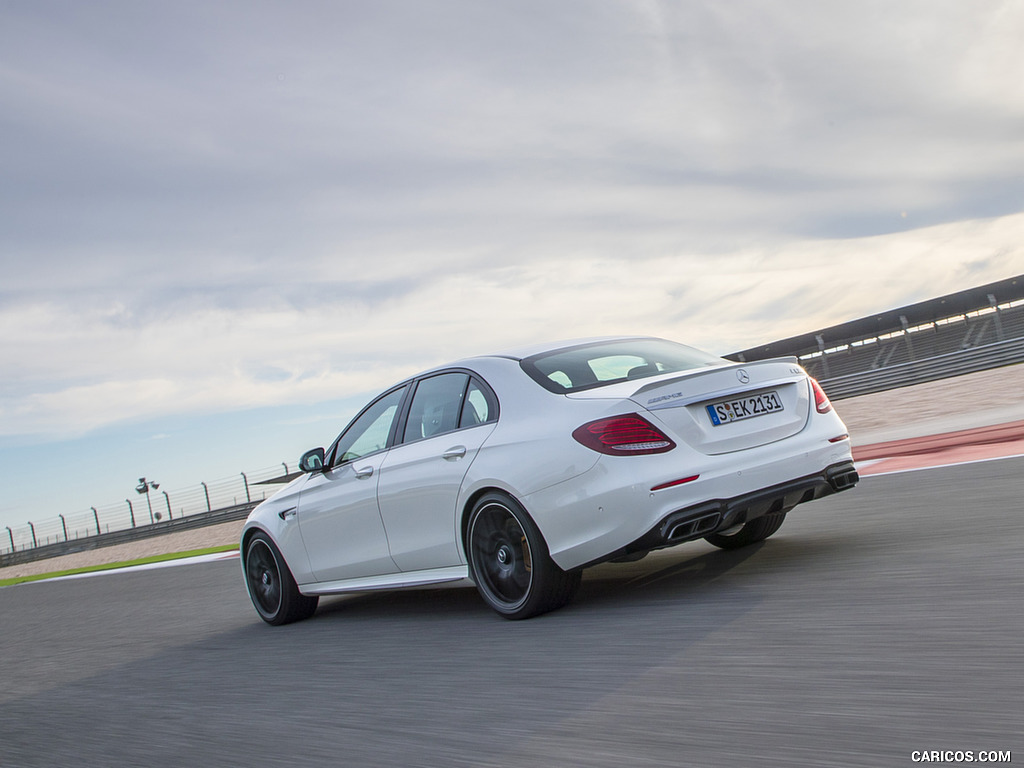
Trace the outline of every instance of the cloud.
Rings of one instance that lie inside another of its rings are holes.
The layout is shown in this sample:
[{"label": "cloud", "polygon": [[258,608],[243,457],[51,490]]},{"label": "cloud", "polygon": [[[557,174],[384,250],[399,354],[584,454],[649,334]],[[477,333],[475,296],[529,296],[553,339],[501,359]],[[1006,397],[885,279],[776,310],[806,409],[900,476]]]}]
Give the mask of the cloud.
[{"label": "cloud", "polygon": [[[376,390],[431,365],[539,340],[622,333],[642,333],[678,339],[721,354],[1021,272],[1024,257],[1024,214],[994,220],[948,225],[896,235],[841,241],[804,241],[714,255],[680,252],[625,259],[594,252],[541,253],[528,263],[433,275],[388,297],[387,286],[346,295],[340,283],[336,301],[269,301],[231,308],[185,304],[161,314],[136,314],[119,304],[93,308],[38,304],[0,310],[0,353],[13,370],[0,399],[2,434],[78,434],[114,423],[164,415],[235,410],[292,403],[316,403]],[[928,283],[909,279],[927,269]],[[262,285],[261,295],[271,296],[272,285]]]},{"label": "cloud", "polygon": [[[1024,15],[1007,6],[982,11],[955,3],[842,6],[749,4],[684,4],[537,5],[431,4],[430,11],[407,4],[300,5],[290,12],[268,4],[225,5],[213,11],[189,3],[137,11],[129,4],[108,4],[119,23],[62,8],[67,15],[20,10],[3,39],[13,50],[0,82],[12,116],[3,129],[5,144],[22,148],[8,164],[5,202],[15,214],[4,238],[69,264],[81,256],[156,267],[168,256],[198,272],[212,258],[270,265],[295,256],[344,258],[355,266],[362,247],[427,240],[469,250],[523,229],[543,234],[615,213],[620,227],[676,226],[703,241],[722,238],[723,227],[757,235],[863,235],[887,216],[895,230],[899,211],[913,210],[915,227],[948,220],[956,201],[975,200],[969,218],[1006,213],[978,182],[995,174],[1005,192],[1019,192],[1022,64],[1015,43]],[[869,207],[862,216],[835,214]]]},{"label": "cloud", "polygon": [[0,253],[0,354],[10,372],[0,384],[0,433],[60,436],[145,417],[325,400],[380,388],[427,365],[538,339],[624,332],[655,333],[725,352],[1021,272],[1020,213],[1024,190],[1024,57],[1020,53],[1024,8],[944,2],[829,4],[810,2],[582,3],[242,3],[141,5],[115,0],[89,6],[46,0],[0,10],[0,96],[3,100]]}]

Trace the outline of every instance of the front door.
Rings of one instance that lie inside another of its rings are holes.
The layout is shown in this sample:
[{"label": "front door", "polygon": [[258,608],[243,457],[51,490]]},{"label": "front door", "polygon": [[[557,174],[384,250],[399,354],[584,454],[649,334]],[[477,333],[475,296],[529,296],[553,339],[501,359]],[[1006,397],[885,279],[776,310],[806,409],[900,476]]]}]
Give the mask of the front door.
[{"label": "front door", "polygon": [[405,391],[403,386],[382,396],[368,406],[346,429],[327,458],[330,466],[321,473],[311,476],[300,496],[296,515],[315,579],[321,582],[388,574],[399,570],[390,556],[387,538],[377,502],[377,489],[381,466],[385,459],[393,424]]}]

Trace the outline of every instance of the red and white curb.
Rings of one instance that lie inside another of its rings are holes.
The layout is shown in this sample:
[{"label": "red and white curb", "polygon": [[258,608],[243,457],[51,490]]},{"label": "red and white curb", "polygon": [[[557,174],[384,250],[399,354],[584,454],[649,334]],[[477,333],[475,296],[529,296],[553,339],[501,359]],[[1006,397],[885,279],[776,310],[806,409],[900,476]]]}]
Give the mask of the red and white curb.
[{"label": "red and white curb", "polygon": [[863,476],[879,475],[944,467],[1024,456],[1024,421],[1010,423],[857,447],[852,450],[859,474]]}]

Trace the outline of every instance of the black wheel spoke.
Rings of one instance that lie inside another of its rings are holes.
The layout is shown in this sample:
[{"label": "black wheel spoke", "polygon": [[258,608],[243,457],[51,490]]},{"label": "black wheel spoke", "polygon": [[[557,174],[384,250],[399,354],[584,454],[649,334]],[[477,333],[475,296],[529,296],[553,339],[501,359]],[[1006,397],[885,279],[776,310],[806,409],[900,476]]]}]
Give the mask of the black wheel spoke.
[{"label": "black wheel spoke", "polygon": [[276,560],[268,545],[262,539],[256,539],[250,545],[246,560],[246,569],[251,593],[261,612],[271,617],[276,615],[281,605],[282,594],[281,589],[281,576]]},{"label": "black wheel spoke", "polygon": [[506,584],[506,591],[510,594],[523,594],[528,587],[530,580],[530,573],[520,561],[516,567],[509,573],[505,575],[504,580]]},{"label": "black wheel spoke", "polygon": [[483,599],[497,612],[506,618],[516,620],[528,618],[563,606],[572,599],[580,583],[580,572],[564,572],[552,559],[536,523],[515,499],[495,490],[483,496],[473,508],[468,521],[466,548],[470,573]]},{"label": "black wheel spoke", "polygon": [[263,620],[270,624],[279,625],[307,618],[315,612],[319,597],[302,595],[282,554],[266,533],[260,531],[253,534],[247,541],[244,558],[244,571],[246,584],[255,608]]},{"label": "black wheel spoke", "polygon": [[503,505],[492,503],[479,510],[475,516],[471,528],[471,547],[476,572],[481,582],[481,586],[497,604],[511,609],[523,602],[528,596],[532,581],[528,544],[521,524],[512,512]]}]

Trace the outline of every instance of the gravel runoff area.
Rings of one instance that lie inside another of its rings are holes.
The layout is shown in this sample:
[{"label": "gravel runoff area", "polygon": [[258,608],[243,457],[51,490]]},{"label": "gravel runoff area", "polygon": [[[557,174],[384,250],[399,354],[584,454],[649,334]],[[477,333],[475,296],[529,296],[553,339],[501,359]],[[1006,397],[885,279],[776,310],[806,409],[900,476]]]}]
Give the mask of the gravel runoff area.
[{"label": "gravel runoff area", "polygon": [[[894,390],[885,391],[837,402],[837,409],[850,429],[855,445],[863,445],[1004,423],[1024,419],[1024,364],[1021,364]],[[0,579],[33,575],[237,543],[244,521],[235,521],[193,530],[171,533],[161,536],[18,565],[0,569]]]}]

